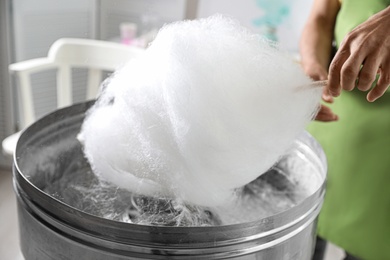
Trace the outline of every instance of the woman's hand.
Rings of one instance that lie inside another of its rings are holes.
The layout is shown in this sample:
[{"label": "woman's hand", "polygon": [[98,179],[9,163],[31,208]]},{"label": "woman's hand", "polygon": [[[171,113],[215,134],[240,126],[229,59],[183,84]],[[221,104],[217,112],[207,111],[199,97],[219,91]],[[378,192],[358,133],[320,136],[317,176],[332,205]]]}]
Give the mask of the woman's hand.
[{"label": "woman's hand", "polygon": [[[390,83],[390,6],[382,11],[374,15],[365,22],[358,26],[347,35],[331,63],[329,71],[329,80],[327,89],[331,95],[335,97],[340,95],[341,89],[351,91],[356,87],[362,91],[368,91],[367,100],[372,102],[382,96],[388,88]],[[378,72],[380,77],[375,87],[370,90],[371,86],[375,80]]]},{"label": "woman's hand", "polygon": [[317,114],[315,118],[316,121],[327,122],[333,122],[338,120],[338,116],[331,110],[331,108],[322,104],[321,105],[319,111]]},{"label": "woman's hand", "polygon": [[[314,80],[319,81],[326,80],[327,78],[327,71],[321,65],[317,63],[312,63],[314,64],[307,65],[303,64],[303,68],[306,74]],[[338,116],[331,110],[331,108],[323,104],[321,104],[320,108],[315,118],[316,121],[327,122],[331,122],[336,121],[338,120]],[[325,86],[323,90],[322,98],[324,102],[329,103],[333,103],[333,98],[328,92],[328,90],[326,86]]]}]

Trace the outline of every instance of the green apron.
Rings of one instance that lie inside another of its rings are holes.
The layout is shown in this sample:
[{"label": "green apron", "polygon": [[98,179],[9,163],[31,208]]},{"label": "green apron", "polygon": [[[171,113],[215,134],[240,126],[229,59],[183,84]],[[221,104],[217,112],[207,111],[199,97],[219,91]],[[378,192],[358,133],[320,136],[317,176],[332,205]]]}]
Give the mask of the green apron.
[{"label": "green apron", "polygon": [[[339,122],[330,123],[312,122],[307,129],[321,144],[325,151],[328,161],[328,168],[327,191],[323,207],[319,218],[318,231],[320,236],[339,246],[355,256],[369,260],[390,260],[390,91],[373,103],[366,102],[366,94],[357,90],[350,92],[344,91],[331,107],[339,116]],[[336,21],[335,38],[338,45],[349,31],[375,13],[387,7],[390,3],[383,0],[343,0],[341,8]]]}]

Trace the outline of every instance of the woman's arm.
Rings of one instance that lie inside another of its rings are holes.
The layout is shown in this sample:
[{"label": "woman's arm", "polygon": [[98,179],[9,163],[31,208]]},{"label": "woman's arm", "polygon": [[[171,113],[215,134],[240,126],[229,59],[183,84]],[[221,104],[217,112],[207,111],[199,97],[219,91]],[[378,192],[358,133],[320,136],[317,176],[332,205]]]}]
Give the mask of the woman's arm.
[{"label": "woman's arm", "polygon": [[[340,4],[338,0],[315,0],[312,7],[309,17],[304,27],[301,37],[300,44],[301,64],[306,74],[315,80],[326,80],[328,77],[327,69],[329,65],[331,57],[332,45],[334,33],[334,28],[337,14],[340,8]],[[315,120],[327,122],[339,120],[329,107],[321,105],[321,109],[317,115]],[[328,93],[328,91],[325,87],[323,96],[323,100],[329,103],[333,102],[333,98]]]},{"label": "woman's arm", "polygon": [[302,66],[306,73],[315,80],[323,80],[327,79],[327,70],[330,62],[334,32],[334,28],[337,14],[340,8],[339,0],[315,0],[307,21],[303,29],[300,42],[300,50]]}]

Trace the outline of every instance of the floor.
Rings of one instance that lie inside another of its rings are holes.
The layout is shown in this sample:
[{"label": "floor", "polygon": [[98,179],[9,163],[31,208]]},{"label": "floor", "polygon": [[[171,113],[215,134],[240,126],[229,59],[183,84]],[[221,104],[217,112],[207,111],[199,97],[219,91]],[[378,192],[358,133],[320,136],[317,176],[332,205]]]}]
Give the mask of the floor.
[{"label": "floor", "polygon": [[0,169],[0,259],[15,260],[22,260],[23,258],[21,254],[19,249],[18,232],[17,217],[16,208],[16,199],[13,191],[12,182],[12,175],[10,171],[5,171]]},{"label": "floor", "polygon": [[[16,206],[16,199],[13,191],[12,182],[12,173],[8,170],[0,170],[0,259],[15,260],[24,260],[19,250],[18,231],[17,219]],[[343,253],[340,249],[333,245],[329,245],[327,249],[326,256],[325,260],[339,260],[343,259]]]}]

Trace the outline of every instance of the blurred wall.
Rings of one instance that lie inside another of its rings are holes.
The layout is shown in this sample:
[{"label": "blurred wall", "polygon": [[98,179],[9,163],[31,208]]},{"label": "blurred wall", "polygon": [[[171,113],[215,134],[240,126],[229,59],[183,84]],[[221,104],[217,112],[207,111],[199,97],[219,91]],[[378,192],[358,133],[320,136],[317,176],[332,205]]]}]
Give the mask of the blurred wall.
[{"label": "blurred wall", "polygon": [[[8,65],[10,61],[11,57],[10,48],[10,12],[10,8],[11,8],[9,0],[0,0],[0,141],[2,140],[12,132],[13,128],[12,114],[11,103],[11,92],[9,76],[8,69]],[[0,167],[5,167],[9,168],[11,166],[11,162],[5,158],[0,151]]]},{"label": "blurred wall", "polygon": [[227,1],[221,0],[199,0],[198,11],[198,17],[206,17],[216,13],[220,13],[229,15],[237,19],[245,26],[249,28],[256,33],[262,34],[270,38],[279,42],[282,47],[294,53],[298,53],[298,46],[300,34],[309,12],[313,0],[231,0]]}]

